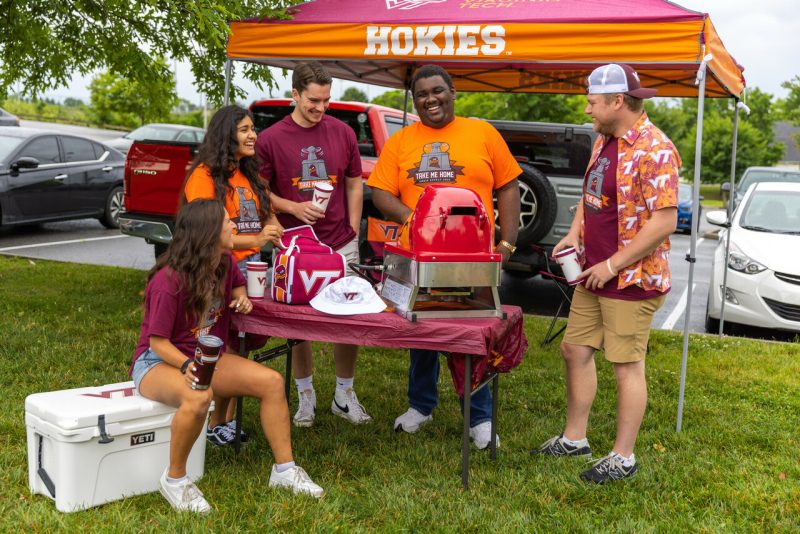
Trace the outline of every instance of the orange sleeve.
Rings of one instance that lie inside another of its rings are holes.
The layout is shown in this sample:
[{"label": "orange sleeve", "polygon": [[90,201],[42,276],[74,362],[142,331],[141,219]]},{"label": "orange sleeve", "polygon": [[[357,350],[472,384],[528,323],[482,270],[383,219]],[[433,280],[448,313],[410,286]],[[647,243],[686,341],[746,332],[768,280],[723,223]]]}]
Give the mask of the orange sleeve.
[{"label": "orange sleeve", "polygon": [[501,134],[490,123],[485,123],[489,132],[487,133],[491,155],[495,190],[499,189],[519,176],[522,172],[521,168],[511,152]]},{"label": "orange sleeve", "polygon": [[201,164],[197,166],[190,176],[185,185],[184,192],[187,203],[199,198],[206,199],[216,199],[215,190],[213,180],[207,167]]}]

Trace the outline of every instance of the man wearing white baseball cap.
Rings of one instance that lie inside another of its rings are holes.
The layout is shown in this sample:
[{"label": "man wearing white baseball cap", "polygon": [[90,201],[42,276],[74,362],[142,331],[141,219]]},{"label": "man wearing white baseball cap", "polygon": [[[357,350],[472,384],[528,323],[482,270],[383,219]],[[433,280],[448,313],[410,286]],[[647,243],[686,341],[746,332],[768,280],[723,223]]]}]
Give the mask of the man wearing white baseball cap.
[{"label": "man wearing white baseball cap", "polygon": [[554,254],[569,247],[584,248],[584,261],[581,284],[577,286],[572,301],[566,332],[560,348],[566,366],[567,414],[564,430],[530,452],[539,455],[591,457],[592,451],[587,438],[588,419],[597,388],[594,354],[600,349],[613,365],[617,383],[617,435],[611,452],[580,475],[584,481],[600,484],[633,476],[638,470],[633,450],[647,403],[645,357],[652,319],[671,287],[668,257],[670,247],[669,236],[676,228],[678,176],[681,160],[672,142],[651,123],[643,107],[643,99],[654,97],[657,90],[642,87],[637,73],[628,65],[608,64],[595,69],[589,76],[586,113],[592,117],[594,129],[599,133],[585,177],[582,197],[569,232],[553,249]]}]

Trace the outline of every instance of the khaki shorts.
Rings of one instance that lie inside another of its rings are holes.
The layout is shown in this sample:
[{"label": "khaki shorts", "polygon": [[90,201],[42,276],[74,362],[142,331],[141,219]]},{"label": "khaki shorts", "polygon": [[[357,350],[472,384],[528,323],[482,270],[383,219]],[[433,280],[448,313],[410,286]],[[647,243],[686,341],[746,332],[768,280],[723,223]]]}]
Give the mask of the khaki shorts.
[{"label": "khaki shorts", "polygon": [[335,250],[344,257],[345,261],[348,266],[345,273],[345,276],[353,276],[357,274],[349,267],[349,263],[360,263],[358,237],[354,237],[351,241],[343,245],[339,248]]},{"label": "khaki shorts", "polygon": [[588,291],[581,285],[577,285],[572,300],[564,341],[571,344],[589,346],[597,350],[604,350],[606,360],[616,363],[627,363],[640,361],[645,358],[653,315],[663,305],[666,295],[650,299],[631,301],[598,296]]}]

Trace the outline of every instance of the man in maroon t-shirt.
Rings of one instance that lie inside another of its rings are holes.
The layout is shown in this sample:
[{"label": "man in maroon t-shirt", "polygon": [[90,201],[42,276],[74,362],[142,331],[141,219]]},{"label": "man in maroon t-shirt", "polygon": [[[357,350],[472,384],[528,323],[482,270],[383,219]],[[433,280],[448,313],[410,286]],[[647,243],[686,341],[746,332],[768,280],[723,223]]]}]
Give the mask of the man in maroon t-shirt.
[{"label": "man in maroon t-shirt", "polygon": [[595,130],[600,133],[584,181],[582,198],[569,232],[553,249],[554,254],[570,247],[583,248],[584,268],[581,285],[576,286],[561,352],[566,368],[567,396],[567,421],[562,433],[548,440],[531,453],[556,456],[592,456],[587,435],[588,420],[597,387],[594,353],[600,349],[613,365],[617,381],[617,434],[612,451],[579,476],[587,482],[601,483],[633,476],[638,470],[633,450],[647,403],[645,357],[652,319],[670,288],[668,263],[669,235],[675,230],[677,219],[677,188],[680,159],[671,141],[650,122],[643,108],[643,99],[655,96],[655,90],[642,88],[637,74],[627,65],[610,64],[597,68],[589,77],[586,113],[592,117]]},{"label": "man in maroon t-shirt", "polygon": [[[292,80],[292,97],[296,104],[291,114],[259,134],[256,145],[257,155],[261,163],[260,173],[271,184],[270,200],[281,224],[287,228],[306,224],[311,225],[320,240],[343,255],[347,263],[359,263],[358,240],[363,198],[361,161],[355,134],[345,123],[325,114],[329,106],[332,78],[320,62],[299,63],[294,70]],[[336,388],[331,408],[334,413],[356,424],[370,422],[371,418],[360,404],[353,388],[353,381],[358,348],[354,345],[334,344]],[[293,348],[292,365],[300,399],[298,410],[293,419],[295,426],[312,426],[315,418],[316,398],[313,386],[311,342],[303,342]],[[333,192],[324,212],[311,203],[315,184],[321,182],[333,185]]]}]

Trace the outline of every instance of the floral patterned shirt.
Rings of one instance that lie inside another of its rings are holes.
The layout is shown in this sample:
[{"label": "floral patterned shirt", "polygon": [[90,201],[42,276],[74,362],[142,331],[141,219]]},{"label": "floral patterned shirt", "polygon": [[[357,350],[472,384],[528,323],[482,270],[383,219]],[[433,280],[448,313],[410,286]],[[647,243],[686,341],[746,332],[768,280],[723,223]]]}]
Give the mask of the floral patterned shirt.
[{"label": "floral patterned shirt", "polygon": [[[618,142],[617,189],[618,219],[618,250],[624,248],[637,234],[650,218],[653,211],[669,207],[677,207],[679,171],[681,166],[681,160],[676,148],[669,138],[650,121],[644,112],[637,122]],[[652,253],[619,271],[618,284],[619,289],[638,284],[643,290],[655,290],[665,293],[671,288],[669,261],[670,242],[668,237]],[[596,140],[587,170],[591,169],[607,140],[602,134]]]}]

